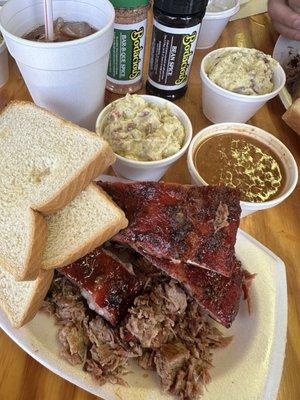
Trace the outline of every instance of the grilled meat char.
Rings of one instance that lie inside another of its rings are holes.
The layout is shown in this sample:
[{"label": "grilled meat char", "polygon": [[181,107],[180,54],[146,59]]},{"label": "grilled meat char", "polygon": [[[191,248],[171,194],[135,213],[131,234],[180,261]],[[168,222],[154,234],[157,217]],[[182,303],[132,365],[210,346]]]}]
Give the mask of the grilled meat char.
[{"label": "grilled meat char", "polygon": [[144,287],[144,279],[136,276],[133,272],[131,272],[119,261],[105,250],[98,248],[86,256],[67,266],[59,269],[59,272],[66,276],[71,282],[78,286],[82,294],[86,299],[90,308],[94,310],[113,325],[116,325],[126,312],[128,308],[132,303],[134,299]]},{"label": "grilled meat char", "polygon": [[99,184],[123,210],[130,222],[128,227],[116,235],[113,240],[126,244],[138,251],[157,258],[170,260],[174,263],[184,263],[214,271],[225,276],[231,276],[235,266],[234,257],[234,248],[241,210],[239,202],[240,196],[237,190],[224,187],[200,187],[170,183],[154,182],[120,183],[100,182]]}]

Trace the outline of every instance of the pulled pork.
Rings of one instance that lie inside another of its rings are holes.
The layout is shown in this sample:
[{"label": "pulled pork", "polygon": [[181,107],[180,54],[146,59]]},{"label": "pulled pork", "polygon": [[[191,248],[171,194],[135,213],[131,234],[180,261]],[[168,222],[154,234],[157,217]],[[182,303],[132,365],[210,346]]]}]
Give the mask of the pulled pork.
[{"label": "pulled pork", "polygon": [[123,375],[129,372],[128,362],[129,358],[136,358],[141,367],[148,370],[155,370],[161,379],[162,386],[164,390],[185,400],[197,399],[203,392],[203,388],[210,380],[209,370],[212,366],[213,350],[228,344],[231,339],[223,337],[221,333],[214,327],[197,302],[187,295],[178,283],[171,279],[159,283],[154,279],[151,289],[137,297],[119,327],[112,328],[105,320],[89,309],[85,300],[81,295],[79,290],[62,275],[57,274],[44,304],[44,310],[54,315],[59,326],[58,339],[61,349],[61,355],[72,364],[82,364],[84,370],[88,372],[102,384],[106,382],[124,384]]}]

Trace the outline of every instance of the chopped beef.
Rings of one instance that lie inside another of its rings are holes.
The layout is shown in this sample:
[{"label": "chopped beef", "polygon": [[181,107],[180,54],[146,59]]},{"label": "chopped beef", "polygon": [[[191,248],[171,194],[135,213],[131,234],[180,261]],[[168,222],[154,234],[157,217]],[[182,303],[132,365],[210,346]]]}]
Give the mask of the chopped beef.
[{"label": "chopped beef", "polygon": [[[130,331],[134,339],[142,348],[142,355],[139,359],[139,364],[143,369],[155,370],[161,378],[162,386],[165,391],[178,396],[182,399],[196,399],[202,394],[203,388],[210,380],[209,370],[212,365],[212,349],[225,346],[230,342],[232,338],[224,338],[217,329],[213,327],[197,302],[185,294],[177,283],[171,280],[169,284],[158,285],[154,287],[152,292],[138,297],[134,305],[129,311],[128,319],[124,321],[125,329]],[[174,307],[178,311],[174,313],[173,302],[173,295],[177,289],[180,299],[179,303],[184,307]],[[149,335],[148,329],[152,329],[153,334]],[[186,301],[183,301],[183,293]]]},{"label": "chopped beef", "polygon": [[89,322],[86,327],[86,331],[91,344],[89,351],[89,355],[83,368],[101,383],[105,384],[108,380],[112,383],[124,383],[124,382],[121,376],[128,372],[128,355],[119,342],[114,332],[101,317],[97,316]]},{"label": "chopped beef", "polygon": [[230,340],[223,338],[220,332],[215,328],[210,325],[207,319],[203,314],[198,304],[193,301],[189,301],[185,316],[178,321],[174,330],[174,339],[172,342],[162,345],[161,348],[155,351],[154,362],[157,372],[161,378],[163,388],[167,391],[177,396],[182,399],[193,399],[198,398],[203,392],[203,388],[210,380],[209,370],[212,365],[212,352],[214,348],[222,347],[228,344]]},{"label": "chopped beef", "polygon": [[168,285],[165,285],[166,304],[166,308],[168,312],[174,315],[181,315],[185,312],[187,305],[187,298],[185,293],[175,281],[171,281]]},{"label": "chopped beef", "polygon": [[201,187],[158,182],[116,183],[98,183],[124,211],[129,221],[129,226],[117,234],[113,239],[119,243],[126,244],[139,252],[143,251],[153,257],[170,260],[176,263],[183,262],[217,272],[226,276],[231,276],[234,268],[234,248],[241,210],[239,202],[241,196],[237,190],[224,187]]},{"label": "chopped beef", "polygon": [[228,338],[224,338],[220,332],[213,326],[196,301],[186,294],[179,284],[172,280],[161,283],[154,282],[152,289],[137,297],[126,316],[118,327],[112,327],[101,317],[89,308],[79,289],[63,275],[57,273],[49,291],[44,306],[44,310],[53,314],[59,326],[58,337],[62,356],[72,364],[82,364],[83,369],[94,377],[101,384],[107,382],[124,384],[123,375],[129,372],[128,360],[135,357],[143,369],[156,370],[161,379],[163,389],[168,392],[186,400],[195,400],[203,393],[203,388],[210,379],[209,370],[212,366],[212,350],[228,344]]},{"label": "chopped beef", "polygon": [[78,323],[82,323],[85,317],[85,306],[79,289],[75,286],[69,283],[68,280],[60,275],[56,274],[53,280],[49,293],[51,293],[51,301],[45,300],[43,305],[43,309],[49,312],[54,314],[58,320],[65,325],[72,325]]},{"label": "chopped beef", "polygon": [[182,342],[174,342],[172,343],[166,343],[161,346],[155,353],[154,358],[154,362],[158,375],[161,377],[162,385],[165,391],[170,391],[173,386],[175,381],[178,374],[190,357],[190,352]]},{"label": "chopped beef", "polygon": [[291,48],[290,57],[290,59],[287,64],[285,68],[286,76],[286,85],[289,92],[294,100],[296,100],[300,95],[300,89],[299,85],[300,77],[300,54],[295,53]]},{"label": "chopped beef", "polygon": [[132,304],[133,300],[142,289],[146,281],[142,277],[138,277],[126,267],[117,258],[100,248],[98,248],[79,260],[59,270],[63,274],[80,288],[82,294],[86,299],[90,308],[94,310],[113,325],[116,325],[121,318],[126,312],[128,307]]},{"label": "chopped beef", "polygon": [[58,340],[62,345],[61,354],[64,358],[68,360],[70,364],[75,365],[80,364],[85,362],[86,358],[88,338],[85,332],[80,324],[72,325],[68,324],[68,325],[61,327],[58,334]]},{"label": "chopped beef", "polygon": [[143,348],[158,348],[164,343],[168,342],[173,336],[173,330],[177,316],[184,314],[187,305],[186,294],[174,280],[167,284],[159,284],[149,294],[145,294],[136,298],[134,302],[134,306],[129,311],[125,326],[126,330],[140,343]]},{"label": "chopped beef", "polygon": [[73,365],[84,363],[87,351],[88,339],[84,329],[84,324],[87,318],[86,313],[86,307],[79,289],[73,285],[63,276],[56,274],[43,305],[43,310],[55,315],[57,321],[60,326],[58,334],[58,340],[61,345],[61,356]]}]

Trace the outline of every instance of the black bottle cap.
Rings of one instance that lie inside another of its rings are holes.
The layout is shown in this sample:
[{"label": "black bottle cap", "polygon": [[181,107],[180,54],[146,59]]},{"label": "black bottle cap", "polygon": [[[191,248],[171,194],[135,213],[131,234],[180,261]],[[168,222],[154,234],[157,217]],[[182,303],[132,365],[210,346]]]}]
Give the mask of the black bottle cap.
[{"label": "black bottle cap", "polygon": [[189,15],[196,14],[200,12],[205,12],[208,0],[154,0],[154,6],[161,10],[163,12],[167,14],[180,15]]}]

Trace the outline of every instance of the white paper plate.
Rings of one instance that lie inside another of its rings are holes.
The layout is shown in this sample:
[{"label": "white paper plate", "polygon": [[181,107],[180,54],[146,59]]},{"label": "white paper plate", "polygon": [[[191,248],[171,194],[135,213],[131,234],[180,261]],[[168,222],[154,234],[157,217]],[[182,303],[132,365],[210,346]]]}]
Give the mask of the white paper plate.
[{"label": "white paper plate", "polygon": [[[249,272],[258,274],[252,286],[253,312],[251,316],[248,315],[246,303],[242,302],[239,313],[232,327],[228,330],[222,329],[227,335],[234,335],[234,340],[228,347],[216,351],[214,358],[215,367],[212,371],[212,381],[208,386],[202,400],[271,400],[276,399],[283,365],[286,337],[287,313],[287,300],[285,266],[283,262],[274,254],[250,236],[240,230],[237,238],[236,251],[238,257]],[[142,370],[133,363],[132,367],[133,373],[127,376],[128,387],[107,384],[101,387],[87,374],[78,367],[73,367],[59,356],[59,350],[56,338],[57,329],[52,318],[44,313],[39,313],[29,324],[18,330],[12,328],[3,312],[0,311],[0,327],[24,350],[35,359],[53,372],[85,390],[106,400],[163,400],[174,399],[160,390],[159,379],[155,374]]]},{"label": "white paper plate", "polygon": [[[300,53],[300,41],[291,40],[280,35],[274,48],[273,54],[273,58],[279,62],[283,68],[285,68],[290,59],[294,56]],[[292,97],[285,86],[279,94],[279,96],[285,108],[288,109],[292,104]]]}]

